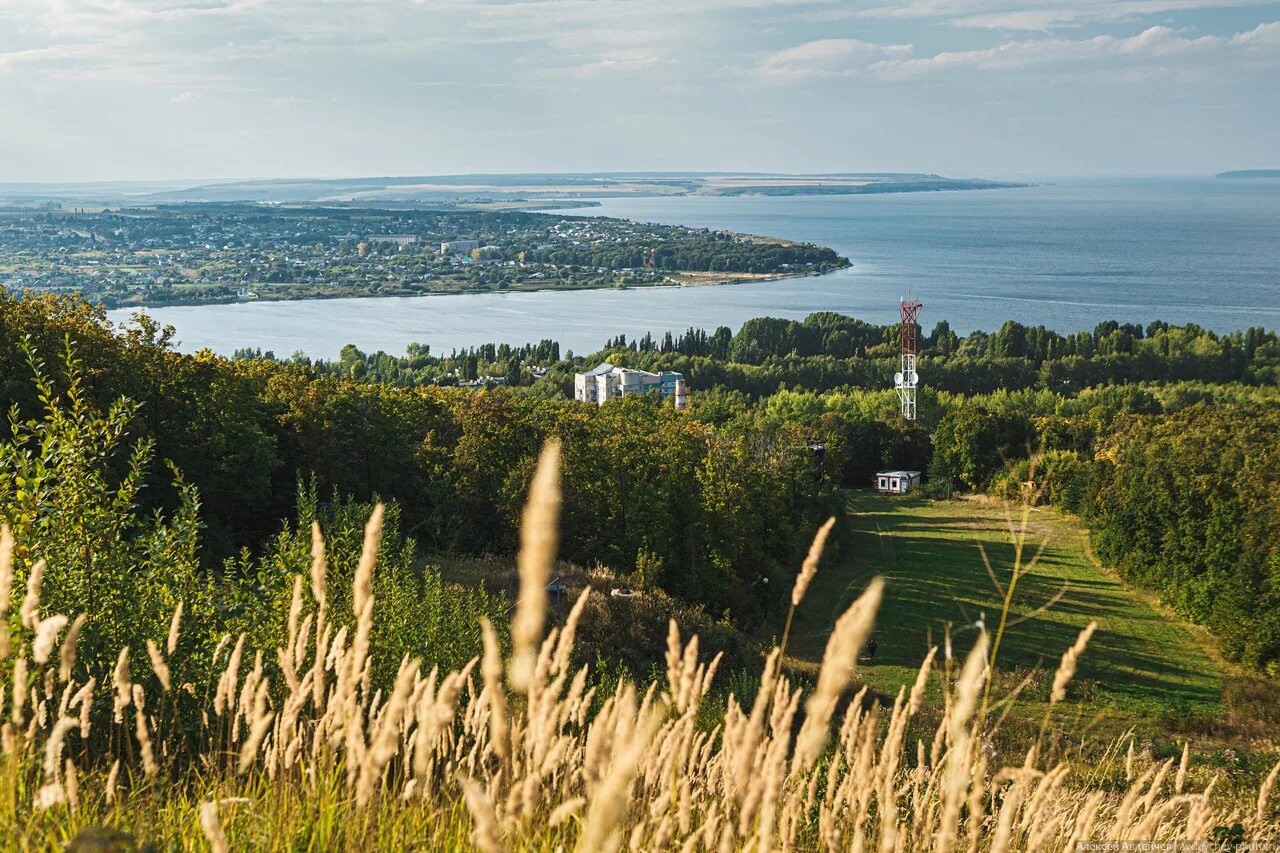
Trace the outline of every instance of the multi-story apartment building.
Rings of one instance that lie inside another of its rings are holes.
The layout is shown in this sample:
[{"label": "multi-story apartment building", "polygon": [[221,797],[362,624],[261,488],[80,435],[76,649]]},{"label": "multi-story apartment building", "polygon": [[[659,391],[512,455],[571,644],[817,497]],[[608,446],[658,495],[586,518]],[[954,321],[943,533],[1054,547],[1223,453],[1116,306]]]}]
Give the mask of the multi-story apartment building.
[{"label": "multi-story apartment building", "polygon": [[657,373],[618,367],[606,362],[590,371],[575,374],[575,400],[602,405],[611,400],[644,393],[651,389],[657,389],[663,397],[672,397],[678,409],[688,408],[688,395],[682,374],[669,371]]}]

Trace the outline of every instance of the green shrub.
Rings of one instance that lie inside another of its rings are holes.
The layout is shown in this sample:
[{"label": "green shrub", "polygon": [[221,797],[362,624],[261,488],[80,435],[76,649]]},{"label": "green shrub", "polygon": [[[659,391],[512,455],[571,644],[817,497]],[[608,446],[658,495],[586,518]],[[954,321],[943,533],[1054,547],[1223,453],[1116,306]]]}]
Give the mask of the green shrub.
[{"label": "green shrub", "polygon": [[42,596],[51,612],[87,616],[80,644],[89,657],[125,646],[140,648],[145,639],[164,635],[174,608],[182,601],[191,622],[198,623],[211,617],[213,602],[211,586],[199,572],[199,502],[195,491],[174,469],[172,477],[181,503],[169,517],[139,510],[147,473],[154,463],[154,446],[150,440],[128,441],[139,407],[120,399],[103,414],[94,407],[85,393],[82,364],[68,341],[61,363],[69,384],[60,392],[29,342],[24,347],[43,411],[42,418],[22,420],[15,407],[10,413],[10,442],[0,442],[0,518],[11,529],[17,544],[14,555],[15,583],[24,585],[34,564],[44,560]]}]

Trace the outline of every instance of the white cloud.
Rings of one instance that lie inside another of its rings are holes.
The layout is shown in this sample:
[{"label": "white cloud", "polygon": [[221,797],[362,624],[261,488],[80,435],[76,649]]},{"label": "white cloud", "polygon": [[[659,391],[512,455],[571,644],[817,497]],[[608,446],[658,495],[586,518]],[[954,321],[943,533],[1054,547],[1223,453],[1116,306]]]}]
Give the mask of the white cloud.
[{"label": "white cloud", "polygon": [[64,44],[46,47],[22,49],[5,52],[0,52],[0,72],[12,70],[24,65],[55,64],[71,60],[78,60],[95,53],[95,44]]},{"label": "white cloud", "polygon": [[1007,41],[990,48],[964,51],[944,51],[929,57],[889,60],[874,64],[868,70],[884,78],[897,79],[913,78],[935,73],[971,69],[997,71],[1052,65],[1066,65],[1106,61],[1117,62],[1152,62],[1217,51],[1232,44],[1235,40],[1217,36],[1186,37],[1166,26],[1154,26],[1130,37],[1098,36],[1081,40],[1045,39]]},{"label": "white cloud", "polygon": [[550,73],[582,78],[591,78],[614,74],[620,74],[640,72],[662,65],[669,65],[671,61],[655,55],[643,55],[620,53],[606,54],[587,62],[555,69]]},{"label": "white cloud", "polygon": [[1230,44],[1247,48],[1257,48],[1280,47],[1280,22],[1263,23],[1250,31],[1239,33],[1232,37]]},{"label": "white cloud", "polygon": [[179,105],[192,103],[200,99],[200,95],[193,91],[187,90],[174,95],[169,100],[170,103]]},{"label": "white cloud", "polygon": [[770,54],[758,63],[754,73],[762,79],[778,81],[796,81],[819,77],[845,76],[859,72],[877,62],[892,58],[910,56],[913,47],[908,44],[877,44],[856,39],[825,39],[808,42]]},{"label": "white cloud", "polygon": [[1140,20],[1147,17],[1182,11],[1273,5],[1275,0],[1068,0],[921,0],[906,1],[856,10],[856,16],[898,20],[935,18],[957,27],[983,29],[1037,31],[1079,27],[1085,24]]},{"label": "white cloud", "polygon": [[878,44],[852,39],[825,39],[803,43],[774,53],[761,60],[753,71],[756,77],[777,82],[799,82],[816,78],[861,75],[871,75],[890,80],[901,80],[948,72],[1017,70],[1043,66],[1063,66],[1104,63],[1129,80],[1147,79],[1141,68],[1188,61],[1193,57],[1246,48],[1265,51],[1280,46],[1280,21],[1229,37],[1212,35],[1188,36],[1166,26],[1151,26],[1128,38],[1105,35],[1082,39],[1048,38],[1005,41],[988,48],[941,52],[924,56],[913,55],[912,44]]}]

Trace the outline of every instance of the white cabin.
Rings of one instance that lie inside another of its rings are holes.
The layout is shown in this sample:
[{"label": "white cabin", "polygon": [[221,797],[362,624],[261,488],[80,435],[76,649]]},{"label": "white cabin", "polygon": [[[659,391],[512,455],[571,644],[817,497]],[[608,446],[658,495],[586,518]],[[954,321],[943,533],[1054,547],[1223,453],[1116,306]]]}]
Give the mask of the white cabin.
[{"label": "white cabin", "polygon": [[897,470],[876,473],[876,488],[878,492],[888,494],[905,494],[921,484],[922,475],[920,471],[914,471]]}]

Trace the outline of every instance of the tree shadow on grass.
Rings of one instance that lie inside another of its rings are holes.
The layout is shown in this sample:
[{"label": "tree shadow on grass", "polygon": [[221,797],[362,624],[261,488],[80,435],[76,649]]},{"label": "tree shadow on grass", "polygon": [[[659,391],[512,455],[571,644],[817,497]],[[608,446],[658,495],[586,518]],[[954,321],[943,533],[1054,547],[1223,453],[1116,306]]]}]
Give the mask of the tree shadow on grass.
[{"label": "tree shadow on grass", "polygon": [[[850,537],[849,560],[821,570],[799,615],[796,654],[821,656],[822,643],[834,620],[876,575],[886,576],[885,596],[877,621],[877,665],[916,667],[930,644],[940,644],[946,627],[950,624],[955,656],[964,656],[976,636],[976,621],[994,630],[1000,618],[1002,599],[984,565],[978,545],[983,546],[1001,584],[1007,584],[1015,553],[1011,538],[1001,522],[987,514],[931,516],[914,511],[924,500],[887,501],[882,511],[862,512]],[[1086,624],[1095,618],[1099,624],[1076,678],[1096,683],[1099,698],[1169,707],[1217,703],[1222,692],[1217,669],[1184,628],[1155,611],[1118,582],[1098,571],[1078,552],[1048,541],[1035,566],[1019,578],[997,665],[1003,669],[1040,666],[1052,670]],[[1034,554],[1040,542],[1029,538],[1024,560]],[[1053,600],[1047,612],[1034,612]]]}]

